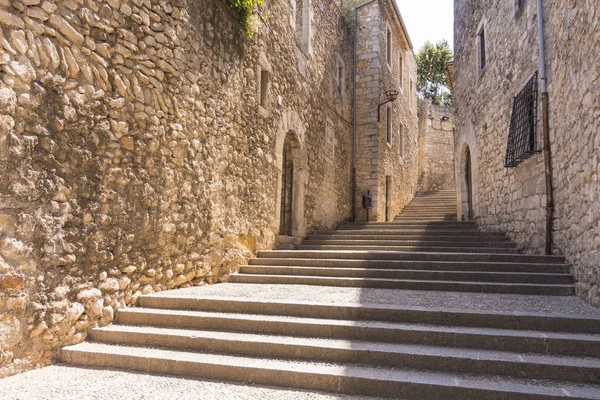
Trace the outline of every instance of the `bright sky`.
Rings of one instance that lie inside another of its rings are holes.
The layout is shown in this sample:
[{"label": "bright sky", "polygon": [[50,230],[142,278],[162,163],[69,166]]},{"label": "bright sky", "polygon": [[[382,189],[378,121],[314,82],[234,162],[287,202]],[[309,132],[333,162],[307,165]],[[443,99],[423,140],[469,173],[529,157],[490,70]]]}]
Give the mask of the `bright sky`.
[{"label": "bright sky", "polygon": [[454,21],[453,6],[453,0],[396,0],[410,37],[416,54],[426,40],[435,43],[442,39],[446,39],[453,50],[453,25]]}]

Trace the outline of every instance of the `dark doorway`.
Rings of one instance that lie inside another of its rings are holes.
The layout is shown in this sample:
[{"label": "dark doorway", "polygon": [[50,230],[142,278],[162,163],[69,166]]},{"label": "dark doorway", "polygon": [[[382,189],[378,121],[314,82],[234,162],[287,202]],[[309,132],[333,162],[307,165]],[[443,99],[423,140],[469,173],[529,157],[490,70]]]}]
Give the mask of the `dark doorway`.
[{"label": "dark doorway", "polygon": [[291,236],[292,234],[292,217],[293,195],[293,164],[292,147],[289,138],[286,138],[284,145],[283,154],[282,176],[281,197],[280,222],[280,235]]},{"label": "dark doorway", "polygon": [[467,147],[465,158],[466,156],[465,173],[465,179],[467,187],[468,212],[467,219],[472,221],[473,217],[473,212],[472,189],[472,175],[471,160],[470,151]]},{"label": "dark doorway", "polygon": [[392,177],[390,176],[386,176],[385,191],[385,195],[386,203],[385,208],[386,222],[389,222],[391,219],[390,213],[391,203],[391,198],[392,182],[391,184]]}]

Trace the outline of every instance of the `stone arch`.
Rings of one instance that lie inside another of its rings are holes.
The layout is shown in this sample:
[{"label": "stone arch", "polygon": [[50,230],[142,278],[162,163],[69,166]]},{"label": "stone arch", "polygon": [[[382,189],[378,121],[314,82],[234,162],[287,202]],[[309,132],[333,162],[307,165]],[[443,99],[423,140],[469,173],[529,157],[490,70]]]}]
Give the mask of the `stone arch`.
[{"label": "stone arch", "polygon": [[457,197],[458,220],[465,220],[474,219],[479,216],[477,191],[478,183],[478,162],[476,142],[473,127],[471,121],[467,121],[460,129],[457,136],[455,151],[455,177]]},{"label": "stone arch", "polygon": [[277,177],[275,217],[275,223],[273,227],[279,235],[281,220],[281,196],[283,181],[284,148],[288,147],[291,153],[293,166],[291,224],[291,235],[295,237],[304,237],[306,233],[306,225],[304,212],[305,192],[307,180],[307,155],[305,137],[305,130],[297,112],[289,110],[283,113],[280,123],[276,139],[276,155]]}]

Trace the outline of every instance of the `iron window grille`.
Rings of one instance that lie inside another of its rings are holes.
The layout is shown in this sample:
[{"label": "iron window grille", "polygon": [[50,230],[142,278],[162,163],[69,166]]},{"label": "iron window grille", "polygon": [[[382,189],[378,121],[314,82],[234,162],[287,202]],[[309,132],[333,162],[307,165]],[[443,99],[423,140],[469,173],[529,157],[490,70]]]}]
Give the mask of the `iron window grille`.
[{"label": "iron window grille", "polygon": [[536,72],[517,96],[513,100],[513,105],[505,161],[505,167],[515,167],[522,162],[530,157],[534,154],[540,152],[537,136],[537,121],[538,113],[537,109],[538,95],[538,73]]}]

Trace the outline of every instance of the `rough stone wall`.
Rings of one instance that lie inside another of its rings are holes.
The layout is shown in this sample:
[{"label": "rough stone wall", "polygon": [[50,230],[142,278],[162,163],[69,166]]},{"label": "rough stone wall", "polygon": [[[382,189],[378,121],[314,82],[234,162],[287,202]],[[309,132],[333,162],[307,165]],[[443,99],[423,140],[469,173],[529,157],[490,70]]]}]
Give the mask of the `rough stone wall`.
[{"label": "rough stone wall", "polygon": [[424,191],[455,190],[454,149],[454,110],[446,107],[432,105],[430,100],[419,100],[419,172],[418,191]]},{"label": "rough stone wall", "polygon": [[[350,145],[352,40],[338,2],[315,1],[309,8],[313,39],[309,50],[295,36],[289,1],[270,0],[264,10],[269,26],[259,22],[256,34],[248,38],[224,1],[148,0],[35,0],[17,1],[0,0],[0,204],[0,377],[50,362],[60,346],[84,341],[88,328],[109,323],[118,308],[134,304],[139,295],[172,288],[224,281],[255,249],[273,247],[278,232],[282,139],[292,130],[304,159],[299,164],[303,229],[331,228],[350,216]],[[347,69],[344,95],[337,94],[335,82],[336,59],[342,59]],[[260,80],[262,70],[271,72],[266,102],[260,106]]]},{"label": "rough stone wall", "polygon": [[[455,90],[459,130],[456,145],[457,186],[464,189],[462,166],[465,146],[469,146],[473,160],[474,216],[483,229],[505,231],[528,252],[542,252],[544,247],[545,215],[545,180],[542,154],[535,155],[515,168],[503,168],[513,98],[539,67],[536,1],[526,0],[523,9],[517,11],[516,2],[493,0],[481,1],[459,0],[455,2]],[[548,73],[549,113],[555,211],[554,217],[553,248],[555,253],[565,255],[575,277],[579,296],[600,307],[600,166],[598,157],[600,152],[600,67],[596,61],[600,55],[600,8],[595,1],[567,1],[551,0],[544,2],[544,30],[546,37],[546,57]],[[487,46],[487,65],[483,72],[478,71],[476,44],[477,28],[484,21]],[[541,137],[541,121],[538,120],[538,136]],[[459,205],[464,204],[459,195]]]},{"label": "rough stone wall", "polygon": [[[357,188],[358,220],[366,220],[366,212],[361,207],[362,195],[369,191],[373,196],[373,207],[370,211],[369,221],[386,221],[386,177],[390,175],[391,179],[387,217],[392,220],[412,198],[416,189],[418,144],[416,81],[416,60],[401,27],[392,5],[387,0],[371,4],[361,9],[358,14],[357,55]],[[384,91],[394,89],[400,91],[397,100],[392,103],[393,115],[391,144],[387,142],[386,131],[386,106],[381,106],[381,121],[377,124],[377,106],[387,100]],[[388,25],[392,32],[392,65],[390,69],[386,57],[386,34]],[[400,52],[403,56],[403,83],[399,78],[399,62]],[[400,142],[400,125],[404,126],[402,133],[403,137]],[[403,156],[401,156],[400,143],[403,143]],[[411,79],[413,83],[411,92]]]}]

